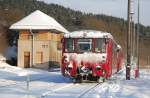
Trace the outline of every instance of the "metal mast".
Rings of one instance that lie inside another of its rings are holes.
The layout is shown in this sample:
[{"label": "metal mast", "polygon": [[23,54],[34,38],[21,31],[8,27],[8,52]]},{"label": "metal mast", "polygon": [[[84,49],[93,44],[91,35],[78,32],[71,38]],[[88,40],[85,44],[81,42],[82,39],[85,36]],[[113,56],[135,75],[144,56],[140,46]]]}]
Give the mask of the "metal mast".
[{"label": "metal mast", "polygon": [[126,72],[126,80],[130,80],[130,70],[131,64],[130,66],[131,62],[131,38],[130,25],[130,21],[131,13],[130,15],[131,7],[131,0],[128,0],[128,15],[127,20],[128,18],[128,23],[127,30],[128,28],[127,33],[127,59]]},{"label": "metal mast", "polygon": [[139,28],[140,22],[139,18],[140,14],[140,0],[138,0],[138,18],[137,31],[137,61],[138,73],[137,72],[139,78],[139,39],[140,27]]},{"label": "metal mast", "polygon": [[134,5],[134,2],[135,4],[134,0],[131,0],[131,10],[130,15],[131,13],[131,21],[130,22],[131,26],[130,24],[131,28],[130,30],[131,34],[131,65],[134,65],[135,51],[134,52],[135,46],[134,47],[135,44],[135,39],[136,41],[135,36],[134,22],[134,7],[133,9]]}]

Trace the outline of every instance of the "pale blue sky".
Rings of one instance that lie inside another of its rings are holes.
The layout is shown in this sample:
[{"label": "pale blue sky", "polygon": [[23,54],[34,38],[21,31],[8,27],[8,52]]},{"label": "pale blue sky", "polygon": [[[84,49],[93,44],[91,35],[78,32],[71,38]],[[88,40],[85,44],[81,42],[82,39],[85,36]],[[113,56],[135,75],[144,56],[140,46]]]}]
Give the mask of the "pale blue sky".
[{"label": "pale blue sky", "polygon": [[[108,15],[115,16],[123,18],[125,18],[126,20],[127,16],[127,1],[129,0],[42,0],[40,1],[45,1],[47,3],[53,3],[57,4],[62,5],[65,7],[68,7],[72,9],[77,10],[84,12],[99,14],[103,14]],[[140,19],[141,23],[147,26],[148,24],[150,27],[150,0],[140,0],[141,4],[140,9],[141,13],[140,11]],[[136,7],[137,3],[137,0],[131,0],[135,2],[132,3],[132,9],[136,14],[134,14],[134,18],[136,22],[137,18],[136,20],[137,15],[137,5]]]}]

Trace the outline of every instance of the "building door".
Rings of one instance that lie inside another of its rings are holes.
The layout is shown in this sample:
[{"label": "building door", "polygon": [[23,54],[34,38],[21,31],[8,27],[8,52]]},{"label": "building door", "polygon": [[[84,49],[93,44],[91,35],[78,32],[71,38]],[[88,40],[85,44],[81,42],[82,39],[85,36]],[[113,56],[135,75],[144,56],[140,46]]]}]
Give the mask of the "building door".
[{"label": "building door", "polygon": [[39,64],[43,63],[43,52],[36,52],[36,63]]},{"label": "building door", "polygon": [[24,68],[30,68],[30,52],[24,52]]}]

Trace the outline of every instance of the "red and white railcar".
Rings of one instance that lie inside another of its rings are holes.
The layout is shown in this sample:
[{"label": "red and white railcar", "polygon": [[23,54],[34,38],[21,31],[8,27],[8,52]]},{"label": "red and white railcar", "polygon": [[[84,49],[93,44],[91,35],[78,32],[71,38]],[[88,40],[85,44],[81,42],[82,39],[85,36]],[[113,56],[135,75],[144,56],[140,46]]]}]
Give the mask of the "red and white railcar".
[{"label": "red and white railcar", "polygon": [[80,82],[83,80],[94,80],[99,81],[108,78],[113,74],[117,72],[121,69],[122,63],[122,57],[123,59],[121,47],[117,44],[111,34],[109,33],[99,31],[89,30],[84,30],[82,31],[75,31],[70,33],[64,34],[64,37],[62,41],[63,45],[62,57],[61,70],[62,74],[65,76],[70,76],[74,81],[75,82]]}]

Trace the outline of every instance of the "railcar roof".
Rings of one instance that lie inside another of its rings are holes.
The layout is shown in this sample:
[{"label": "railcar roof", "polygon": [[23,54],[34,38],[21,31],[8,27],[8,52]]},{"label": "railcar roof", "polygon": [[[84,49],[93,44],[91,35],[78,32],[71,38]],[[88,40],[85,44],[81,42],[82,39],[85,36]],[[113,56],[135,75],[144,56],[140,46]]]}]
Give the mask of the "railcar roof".
[{"label": "railcar roof", "polygon": [[109,33],[100,31],[90,30],[82,30],[80,31],[76,31],[64,34],[64,37],[67,38],[109,38],[113,39],[113,36]]}]

